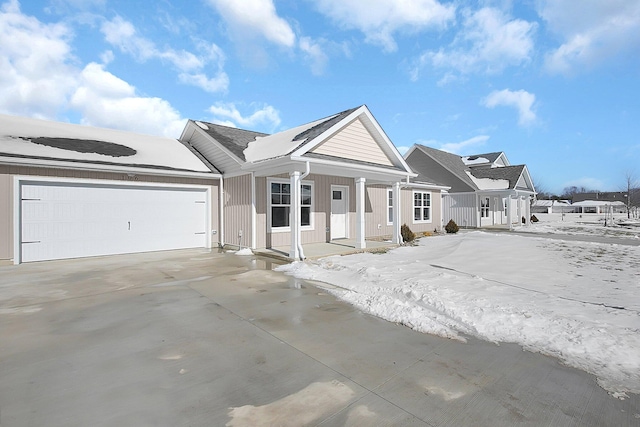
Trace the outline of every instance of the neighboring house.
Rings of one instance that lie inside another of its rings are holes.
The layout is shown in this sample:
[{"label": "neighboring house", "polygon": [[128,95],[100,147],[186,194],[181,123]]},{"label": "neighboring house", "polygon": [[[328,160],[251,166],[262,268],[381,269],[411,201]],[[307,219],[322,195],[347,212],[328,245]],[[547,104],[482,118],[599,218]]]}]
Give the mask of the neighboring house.
[{"label": "neighboring house", "polygon": [[522,224],[524,217],[524,223],[529,224],[531,214],[530,207],[535,193],[535,189],[526,165],[511,165],[503,151],[469,156],[461,156],[421,145],[414,145],[405,155],[406,162],[419,175],[416,179],[429,182],[441,183],[450,187],[449,191],[443,193],[443,219],[445,223],[451,218],[461,227],[479,228],[490,226],[502,226],[511,228]]},{"label": "neighboring house", "polygon": [[354,238],[356,248],[366,248],[366,239],[391,238],[394,243],[401,243],[400,227],[404,222],[415,232],[441,229],[440,192],[445,186],[424,182],[410,182],[415,175],[365,105],[361,106],[272,135],[241,130],[199,121],[189,121],[180,139],[203,155],[223,173],[222,185],[220,243],[226,246],[261,248],[279,248],[293,259],[304,258],[304,244]]},{"label": "neighboring house", "polygon": [[536,200],[531,207],[531,212],[534,213],[573,213],[573,208],[568,200]]},{"label": "neighboring house", "polygon": [[581,200],[583,201],[576,202],[571,205],[574,213],[587,214],[627,213],[627,211],[625,203],[621,201],[588,200],[587,200]]},{"label": "neighboring house", "polygon": [[179,140],[9,116],[0,117],[0,259],[21,262],[196,247],[224,246],[259,248],[283,248],[291,259],[304,258],[304,244],[349,239],[356,248],[366,248],[366,239],[389,239],[400,244],[400,225],[406,223],[415,232],[441,230],[441,191],[449,188],[424,179],[418,180],[365,105],[285,131],[271,135],[189,120]]},{"label": "neighboring house", "polygon": [[212,246],[212,230],[218,222],[218,196],[220,173],[177,140],[119,131],[0,115],[0,260],[12,260],[16,263],[33,261],[184,248]]}]

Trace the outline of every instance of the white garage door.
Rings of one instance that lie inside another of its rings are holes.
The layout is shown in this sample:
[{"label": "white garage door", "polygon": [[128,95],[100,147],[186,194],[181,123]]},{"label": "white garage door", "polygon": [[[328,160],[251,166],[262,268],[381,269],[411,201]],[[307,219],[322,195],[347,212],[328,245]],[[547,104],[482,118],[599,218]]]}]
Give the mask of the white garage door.
[{"label": "white garage door", "polygon": [[22,262],[175,249],[207,247],[207,217],[208,207],[206,190],[202,188],[173,188],[115,185],[101,185],[53,183],[22,183],[21,188],[21,203],[20,246]]}]

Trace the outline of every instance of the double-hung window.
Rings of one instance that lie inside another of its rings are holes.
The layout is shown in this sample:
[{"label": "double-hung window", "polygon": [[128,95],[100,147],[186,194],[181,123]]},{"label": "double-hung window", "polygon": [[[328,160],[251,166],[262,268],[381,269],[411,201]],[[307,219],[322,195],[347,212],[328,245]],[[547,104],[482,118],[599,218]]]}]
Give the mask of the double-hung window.
[{"label": "double-hung window", "polygon": [[431,222],[431,192],[413,191],[413,203],[414,219],[414,223],[419,222]]},{"label": "double-hung window", "polygon": [[489,216],[489,198],[487,197],[485,197],[481,199],[481,218],[488,218]]},{"label": "double-hung window", "polygon": [[[269,202],[271,229],[288,230],[290,226],[291,198],[291,184],[287,181],[280,181],[272,180],[269,185]],[[301,203],[300,212],[301,226],[306,227],[311,226],[311,217],[313,197],[312,183],[303,183],[301,186]]]}]

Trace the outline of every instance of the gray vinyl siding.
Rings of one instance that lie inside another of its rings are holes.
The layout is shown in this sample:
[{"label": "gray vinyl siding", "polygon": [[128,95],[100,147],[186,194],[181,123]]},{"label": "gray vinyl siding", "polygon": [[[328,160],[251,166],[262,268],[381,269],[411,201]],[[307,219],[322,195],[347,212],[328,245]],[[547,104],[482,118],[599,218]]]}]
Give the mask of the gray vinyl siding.
[{"label": "gray vinyl siding", "polygon": [[452,218],[459,227],[478,227],[478,213],[477,198],[475,193],[460,193],[458,194],[445,194],[442,199],[443,223],[445,224]]},{"label": "gray vinyl siding", "polygon": [[[219,222],[218,211],[218,179],[187,178],[150,175],[136,175],[131,177],[126,173],[118,173],[91,171],[72,170],[52,168],[42,168],[23,166],[6,166],[0,165],[0,260],[8,260],[13,259],[13,231],[14,227],[13,220],[13,177],[17,175],[32,176],[103,180],[135,182],[149,182],[194,185],[206,185],[211,187],[211,227],[217,231]],[[216,245],[218,241],[218,233],[212,237],[212,245]]]}]

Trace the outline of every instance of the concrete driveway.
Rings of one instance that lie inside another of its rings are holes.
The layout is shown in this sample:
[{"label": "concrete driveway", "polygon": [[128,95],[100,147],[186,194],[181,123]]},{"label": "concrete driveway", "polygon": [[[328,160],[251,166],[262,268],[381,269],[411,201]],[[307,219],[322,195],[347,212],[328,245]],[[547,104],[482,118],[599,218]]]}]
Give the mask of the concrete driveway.
[{"label": "concrete driveway", "polygon": [[197,250],[181,251],[38,263],[0,267],[0,426],[302,426],[516,426],[631,426],[640,424],[640,400],[636,395],[624,400],[612,398],[586,373],[562,366],[555,359],[527,352],[514,345],[498,345],[474,340],[464,343],[433,337],[361,313],[310,284],[272,271],[272,260]]}]

